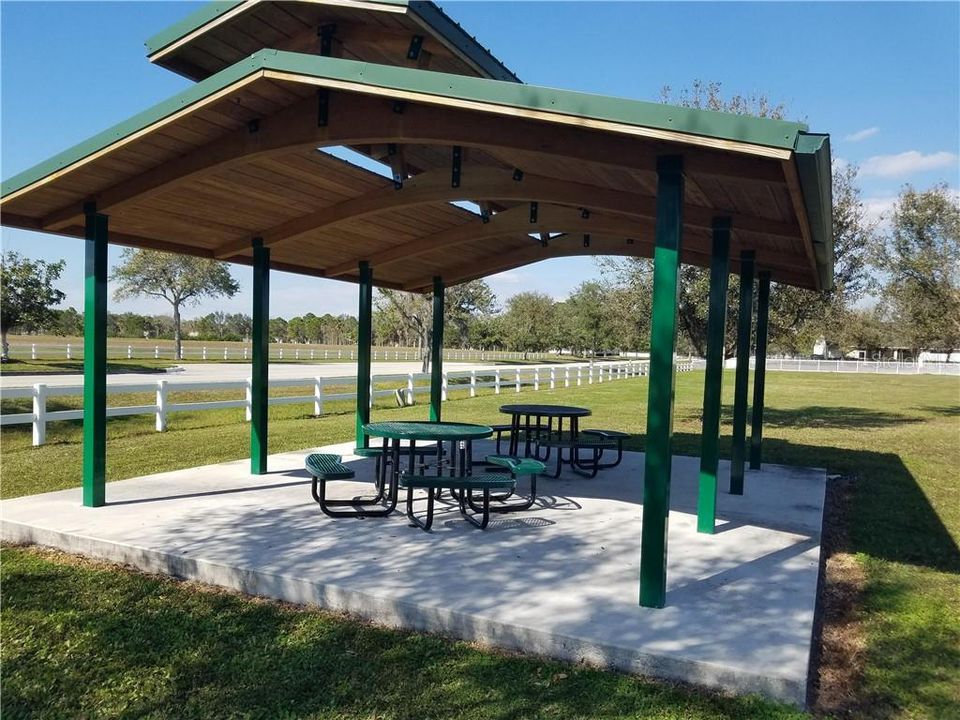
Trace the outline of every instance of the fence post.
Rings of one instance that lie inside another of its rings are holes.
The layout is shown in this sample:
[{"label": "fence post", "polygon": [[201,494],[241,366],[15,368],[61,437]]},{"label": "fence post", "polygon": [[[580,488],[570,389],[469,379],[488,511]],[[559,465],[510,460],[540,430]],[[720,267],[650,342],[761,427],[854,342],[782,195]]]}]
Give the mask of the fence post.
[{"label": "fence post", "polygon": [[168,393],[167,380],[157,380],[156,399],[155,422],[155,430],[158,432],[164,432],[167,428],[167,395]]},{"label": "fence post", "polygon": [[159,346],[155,346],[154,351],[154,359],[159,359]]},{"label": "fence post", "polygon": [[592,361],[588,369],[588,385],[592,385],[594,380],[594,367]]},{"label": "fence post", "polygon": [[556,379],[555,374],[555,368],[551,366],[550,371],[550,389],[553,390],[555,389],[555,383]]},{"label": "fence post", "polygon": [[406,400],[408,405],[414,405],[414,386],[414,373],[410,372],[407,376]]},{"label": "fence post", "polygon": [[310,350],[310,359],[311,361],[314,360],[314,350],[312,347]]},{"label": "fence post", "polygon": [[295,360],[299,360],[299,348],[298,348],[296,349],[295,350]]},{"label": "fence post", "polygon": [[447,400],[448,382],[448,375],[446,371],[443,371],[441,375],[441,402],[445,402]]},{"label": "fence post", "polygon": [[69,342],[66,347],[66,357],[67,361],[72,359],[72,350],[71,345]]},{"label": "fence post", "polygon": [[34,343],[32,344],[31,345],[31,360],[35,360],[37,359],[36,350],[36,344]]},{"label": "fence post", "polygon": [[283,354],[284,350],[282,346],[279,349],[279,360],[283,360]]},{"label": "fence post", "polygon": [[228,351],[227,347],[224,347],[223,350],[223,359],[226,360],[228,359]]},{"label": "fence post", "polygon": [[128,344],[127,349],[127,359],[132,359],[132,346]]},{"label": "fence post", "polygon": [[577,371],[576,384],[578,387],[582,386],[582,365],[577,365]]},{"label": "fence post", "polygon": [[500,383],[501,383],[500,370],[496,369],[494,373],[495,383],[494,387],[496,395],[499,395],[501,390]]},{"label": "fence post", "polygon": [[248,351],[246,347],[244,347],[243,352],[243,359],[246,361],[248,358]]},{"label": "fence post", "polygon": [[207,350],[206,346],[202,346],[202,359],[205,360],[207,359]]},{"label": "fence post", "polygon": [[338,359],[342,359],[342,349],[338,348],[338,352],[337,357]]},{"label": "fence post", "polygon": [[322,377],[318,376],[314,378],[314,413],[317,417],[323,415],[324,408],[323,399],[323,385],[324,381]]},{"label": "fence post", "polygon": [[252,378],[246,378],[245,397],[245,421],[250,422],[252,418],[252,401],[253,397],[252,384]]},{"label": "fence post", "polygon": [[350,360],[354,360],[354,351],[352,350],[350,350]]},{"label": "fence post", "polygon": [[476,396],[476,370],[470,370],[470,397],[472,398]]},{"label": "fence post", "polygon": [[567,365],[564,370],[565,370],[564,377],[564,387],[569,389],[570,385],[570,369]]},{"label": "fence post", "polygon": [[534,391],[539,391],[539,387],[540,377],[539,368],[534,368]]},{"label": "fence post", "polygon": [[46,384],[40,383],[34,385],[33,400],[33,426],[32,430],[33,442],[33,446],[39,446],[45,444],[46,430],[46,398],[47,388]]},{"label": "fence post", "polygon": [[521,379],[520,372],[519,368],[515,370],[515,383],[516,393],[520,393],[521,389]]}]

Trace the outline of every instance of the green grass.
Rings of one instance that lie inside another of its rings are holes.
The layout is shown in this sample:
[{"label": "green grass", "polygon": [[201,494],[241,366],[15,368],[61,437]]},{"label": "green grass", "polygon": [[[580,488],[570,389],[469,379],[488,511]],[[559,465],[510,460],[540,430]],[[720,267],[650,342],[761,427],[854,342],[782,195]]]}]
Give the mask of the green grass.
[{"label": "green grass", "polygon": [[[772,373],[768,376],[765,461],[819,467],[855,478],[847,522],[850,548],[866,571],[867,585],[858,611],[866,636],[866,666],[860,688],[861,712],[874,717],[957,718],[960,699],[960,503],[957,481],[960,458],[960,380],[942,377]],[[55,621],[44,617],[66,613],[80,627],[105,625],[136,636],[136,612],[128,624],[113,615],[116,602],[96,604],[97,592],[118,593],[138,604],[145,584],[159,581],[103,570],[95,571],[9,550],[14,574],[5,589],[5,691],[14,684],[43,687],[50,682],[41,660],[55,663],[79,688],[71,698],[85,708],[104,683],[137,708],[188,712],[181,685],[198,685],[198,703],[209,693],[221,665],[199,658],[159,649],[151,658],[123,660],[127,647],[100,636],[101,650],[66,650]],[[461,657],[473,649],[420,636],[393,634],[348,622],[341,631],[355,637],[370,632],[386,646],[364,642],[357,656],[375,664],[397,652],[416,692],[438,704],[435,716],[494,717],[656,717],[775,716],[783,710],[755,701],[719,701],[613,675],[593,674],[580,678],[578,669],[484,653]],[[153,433],[151,418],[123,418],[109,421],[108,470],[110,480],[248,456],[249,436],[240,410],[174,414],[168,433]],[[231,608],[221,622],[198,608],[212,596],[161,583],[165,597],[151,612],[176,614],[176,607],[198,607],[162,632],[202,635],[214,658],[221,644],[241,643],[216,631],[257,613],[268,613],[263,635],[251,630],[264,665],[286,659],[296,623],[333,623],[321,613],[294,612],[234,598],[222,599]],[[50,425],[47,446],[30,448],[29,426],[3,428],[3,497],[78,485],[80,467],[78,424]],[[642,448],[645,419],[646,378],[536,394],[537,401],[587,405],[595,411],[589,425],[638,432],[633,448]],[[349,680],[320,679],[326,691],[306,699],[290,680],[276,680],[289,706],[272,706],[261,713],[351,717],[404,717],[408,706],[370,701],[352,674]],[[312,419],[304,406],[271,408],[271,453],[342,441],[351,436],[353,419],[349,412]],[[685,373],[676,378],[675,452],[698,455],[703,373]],[[499,421],[498,406],[517,396],[509,392],[445,404],[444,419],[489,422]],[[560,672],[577,678],[596,709],[557,689],[540,695],[520,681],[525,672],[539,681]],[[221,690],[228,711],[236,698],[256,697],[257,676],[223,677]],[[515,679],[486,692],[476,681],[475,666]],[[423,418],[426,408],[390,409],[377,407],[374,419]],[[8,632],[28,634],[16,657],[34,658],[9,667]],[[36,615],[22,614],[9,587],[29,587]],[[404,647],[421,644],[442,649],[420,662],[405,658]],[[337,645],[321,646],[309,662],[341,664]],[[159,673],[145,701],[130,676]],[[732,374],[725,377],[726,431],[732,402]],[[336,713],[322,715],[330,697],[339,698]],[[388,692],[399,691],[401,679],[391,672]],[[72,597],[63,609],[45,597]],[[101,654],[117,667],[98,669]],[[434,696],[438,687],[447,687],[448,698]],[[454,662],[455,672],[432,674]]]},{"label": "green grass", "polygon": [[799,719],[795,710],[753,698],[728,698],[566,664],[478,650],[467,643],[380,628],[325,612],[304,610],[215,591],[194,589],[177,582],[15,548],[3,549],[4,609],[1,622],[4,641],[3,717],[292,718],[535,718],[690,718]]}]

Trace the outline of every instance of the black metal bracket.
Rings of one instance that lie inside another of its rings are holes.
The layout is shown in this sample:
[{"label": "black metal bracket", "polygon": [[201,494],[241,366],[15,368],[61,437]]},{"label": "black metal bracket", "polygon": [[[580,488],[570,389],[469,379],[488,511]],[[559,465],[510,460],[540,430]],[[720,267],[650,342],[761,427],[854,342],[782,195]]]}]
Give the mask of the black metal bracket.
[{"label": "black metal bracket", "polygon": [[627,238],[626,243],[628,245],[633,245],[634,243],[634,239],[632,238]]},{"label": "black metal bracket", "polygon": [[585,248],[589,248],[591,244],[591,236],[588,232],[583,235],[583,247]]},{"label": "black metal bracket", "polygon": [[406,101],[401,100],[397,100],[393,102],[392,111],[397,114],[403,114],[405,110],[406,106]]},{"label": "black metal bracket", "polygon": [[328,120],[330,100],[330,91],[326,88],[321,88],[317,90],[317,123],[318,127],[326,127],[328,124]]},{"label": "black metal bracket", "polygon": [[451,187],[456,188],[460,188],[461,175],[462,153],[462,147],[455,145],[452,149],[452,164]]},{"label": "black metal bracket", "polygon": [[538,201],[531,201],[529,211],[529,222],[532,224],[536,224],[538,221]]},{"label": "black metal bracket", "polygon": [[581,208],[581,218],[584,219],[589,219],[590,217],[590,210],[586,208]]},{"label": "black metal bracket", "polygon": [[422,35],[413,35],[407,53],[407,59],[412,60],[418,59],[421,51],[424,38]]},{"label": "black metal bracket", "polygon": [[480,204],[480,215],[482,223],[486,224],[490,222],[490,215],[489,206],[485,204]]},{"label": "black metal bracket", "polygon": [[328,57],[332,55],[332,42],[337,28],[336,24],[324,24],[318,30],[318,35],[320,39],[320,55]]},{"label": "black metal bracket", "polygon": [[259,119],[254,119],[249,121],[247,125],[249,133],[253,134],[258,132],[260,128],[260,123]]},{"label": "black metal bracket", "polygon": [[523,171],[516,167],[513,172],[512,179],[518,182],[523,180],[524,175]]},{"label": "black metal bracket", "polygon": [[[398,172],[395,168],[393,163],[391,160],[390,165],[391,165],[394,188],[398,190],[402,189],[404,178],[401,172]],[[389,143],[387,147],[388,156],[392,158],[397,156],[398,152],[398,146],[394,143]]]}]

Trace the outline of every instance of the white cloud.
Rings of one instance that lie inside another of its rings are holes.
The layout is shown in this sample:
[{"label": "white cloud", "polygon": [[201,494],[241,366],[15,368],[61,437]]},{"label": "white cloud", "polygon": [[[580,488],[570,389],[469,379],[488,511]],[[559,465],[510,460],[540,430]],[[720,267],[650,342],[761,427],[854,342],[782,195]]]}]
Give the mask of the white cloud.
[{"label": "white cloud", "polygon": [[879,133],[879,127],[868,127],[845,136],[843,141],[854,143],[862,141]]},{"label": "white cloud", "polygon": [[873,156],[865,160],[860,166],[860,172],[862,176],[897,177],[909,175],[913,173],[939,169],[950,167],[957,163],[957,154],[944,151],[928,154],[924,154],[916,150],[912,150],[897,154]]},{"label": "white cloud", "polygon": [[867,219],[872,222],[888,222],[897,198],[894,194],[888,196],[868,197],[863,199],[864,208]]}]

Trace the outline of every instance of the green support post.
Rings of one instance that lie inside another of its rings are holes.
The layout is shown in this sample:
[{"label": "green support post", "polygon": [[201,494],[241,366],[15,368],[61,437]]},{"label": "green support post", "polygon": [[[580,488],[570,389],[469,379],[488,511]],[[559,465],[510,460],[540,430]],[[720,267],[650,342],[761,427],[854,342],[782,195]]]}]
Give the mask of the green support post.
[{"label": "green support post", "polygon": [[431,381],[430,404],[430,422],[437,422],[441,420],[442,381],[442,356],[444,321],[444,285],[441,277],[433,277],[433,317],[431,343]]},{"label": "green support post", "polygon": [[251,473],[256,475],[265,474],[267,470],[268,444],[268,388],[269,366],[269,305],[270,249],[264,246],[261,238],[254,238],[253,243],[253,302],[252,325],[252,380],[251,413]]},{"label": "green support post", "polygon": [[754,251],[742,251],[740,258],[740,293],[736,363],[730,482],[730,494],[743,495],[746,449],[746,432],[748,392],[754,273]]},{"label": "green support post", "polygon": [[640,606],[659,608],[665,605],[668,522],[672,456],[672,428],[675,372],[674,358],[677,332],[678,276],[683,223],[684,181],[682,156],[659,157],[657,162],[658,182],[656,205],[653,296],[648,400],[640,568]]},{"label": "green support post", "polygon": [[106,417],[106,362],[108,223],[108,216],[96,213],[96,205],[89,203],[84,205],[85,223],[85,291],[84,356],[83,435],[83,463],[82,496],[84,507],[98,507],[105,505]]},{"label": "green support post", "polygon": [[768,338],[769,302],[770,284],[771,276],[769,271],[761,271],[758,275],[758,299],[756,341],[756,357],[754,373],[754,383],[750,456],[750,468],[757,470],[761,469],[762,447],[762,430],[764,409],[765,381],[765,368]]},{"label": "green support post", "polygon": [[372,271],[367,261],[360,261],[359,266],[358,346],[357,386],[356,401],[356,447],[368,447],[369,441],[368,437],[363,431],[363,426],[370,422],[371,378],[372,314],[372,294],[373,284]]},{"label": "green support post", "polygon": [[727,314],[727,297],[729,273],[729,250],[731,223],[728,217],[714,218],[709,295],[709,309],[707,333],[706,368],[703,404],[702,436],[697,513],[697,532],[713,534],[715,526],[722,382],[724,366],[724,349]]}]

